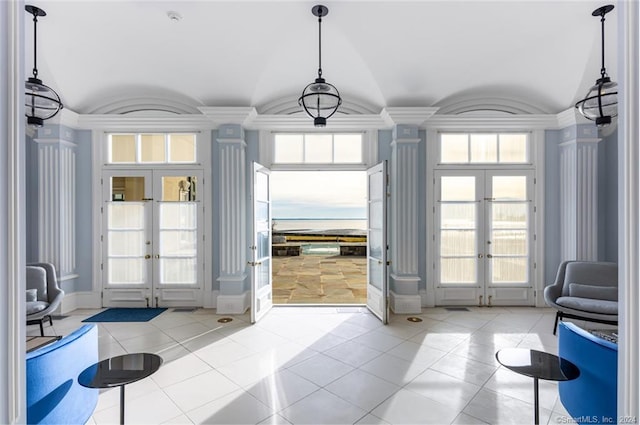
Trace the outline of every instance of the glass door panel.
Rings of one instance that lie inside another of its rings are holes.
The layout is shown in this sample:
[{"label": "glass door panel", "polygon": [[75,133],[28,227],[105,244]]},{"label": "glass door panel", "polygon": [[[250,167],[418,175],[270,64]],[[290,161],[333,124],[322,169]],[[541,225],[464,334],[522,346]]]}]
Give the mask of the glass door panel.
[{"label": "glass door panel", "polygon": [[477,176],[473,175],[441,176],[439,180],[439,201],[437,205],[439,260],[439,284],[444,285],[477,285],[479,280],[478,249],[478,226],[479,216],[477,188]]},{"label": "glass door panel", "polygon": [[202,222],[202,205],[197,195],[198,186],[202,180],[201,172],[194,170],[185,171],[179,170],[156,170],[154,174],[155,221],[154,230],[154,297],[158,305],[169,306],[191,306],[201,304],[202,288],[202,239],[200,226]]},{"label": "glass door panel", "polygon": [[530,182],[530,176],[521,173],[497,176],[495,172],[487,176],[486,186],[489,193],[488,214],[488,245],[490,246],[488,279],[489,285],[528,285],[530,281],[530,235],[531,198],[529,192]]},{"label": "glass door panel", "polygon": [[387,256],[386,225],[387,181],[386,163],[383,162],[367,170],[367,183],[368,199],[367,216],[368,220],[367,243],[367,308],[385,323],[388,322]]},{"label": "glass door panel", "polygon": [[253,243],[251,247],[252,257],[249,263],[252,270],[252,291],[251,322],[254,323],[261,319],[271,308],[273,304],[272,289],[271,224],[270,170],[254,162],[253,167],[252,203]]},{"label": "glass door panel", "polygon": [[151,259],[151,242],[152,238],[150,226],[152,210],[150,199],[152,178],[150,171],[111,171],[103,173],[103,205],[102,209],[103,219],[103,261],[102,265],[103,279],[103,305],[117,307],[141,307],[148,306],[150,297],[152,276]]}]

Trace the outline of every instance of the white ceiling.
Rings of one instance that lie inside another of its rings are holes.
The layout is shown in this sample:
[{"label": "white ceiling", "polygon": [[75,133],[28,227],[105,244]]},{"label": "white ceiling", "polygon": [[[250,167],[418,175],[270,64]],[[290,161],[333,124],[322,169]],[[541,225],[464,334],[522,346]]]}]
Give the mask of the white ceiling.
[{"label": "white ceiling", "polygon": [[[143,99],[165,100],[192,108],[199,106],[254,106],[262,113],[285,98],[293,108],[303,88],[317,76],[318,24],[310,10],[318,1],[198,1],[42,0],[30,2],[48,12],[38,23],[38,75],[61,95],[65,107],[79,113],[107,112],[117,102]],[[338,88],[346,103],[365,105],[373,113],[393,106],[437,106],[453,112],[461,102],[484,104],[503,101],[525,104],[529,112],[557,113],[572,106],[598,78],[600,67],[600,21],[590,13],[604,3],[586,0],[560,1],[429,1],[380,1],[337,0],[323,2],[330,10],[323,22],[323,76]],[[606,17],[607,69],[613,80],[617,80],[616,61],[617,8]],[[25,12],[25,69],[29,76],[33,63],[31,15]],[[183,19],[175,23],[166,15],[170,11],[178,12]]]}]

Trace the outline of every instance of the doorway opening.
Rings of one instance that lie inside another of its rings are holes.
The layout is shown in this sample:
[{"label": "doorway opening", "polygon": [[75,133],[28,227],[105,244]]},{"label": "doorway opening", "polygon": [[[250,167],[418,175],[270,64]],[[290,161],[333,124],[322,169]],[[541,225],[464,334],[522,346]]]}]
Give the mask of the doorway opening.
[{"label": "doorway opening", "polygon": [[322,305],[330,304],[365,305],[367,301],[367,173],[363,171],[275,171],[271,173],[272,241],[272,253],[273,303],[277,305],[305,304]]}]

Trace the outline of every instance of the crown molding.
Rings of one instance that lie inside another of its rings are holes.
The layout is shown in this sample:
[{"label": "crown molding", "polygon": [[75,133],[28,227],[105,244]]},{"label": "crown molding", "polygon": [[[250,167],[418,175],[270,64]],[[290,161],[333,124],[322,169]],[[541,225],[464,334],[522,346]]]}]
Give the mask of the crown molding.
[{"label": "crown molding", "polygon": [[220,125],[227,124],[236,124],[246,126],[246,123],[251,121],[257,114],[255,107],[247,106],[249,107],[199,107],[198,110],[214,124],[214,128],[218,128]]},{"label": "crown molding", "polygon": [[165,113],[158,113],[157,115],[139,116],[115,115],[80,115],[78,119],[78,127],[82,129],[106,129],[112,131],[188,131],[213,129],[214,125],[210,119],[203,115],[171,115],[169,116]]},{"label": "crown molding", "polygon": [[581,124],[593,124],[593,122],[587,119],[579,113],[575,107],[570,108],[561,112],[556,115],[557,119],[557,125],[559,129],[560,129]]},{"label": "crown molding", "polygon": [[380,113],[381,118],[386,122],[388,126],[392,126],[400,124],[413,125],[421,126],[434,115],[438,111],[439,107],[385,107]]},{"label": "crown molding", "polygon": [[527,115],[496,116],[470,117],[463,117],[455,115],[435,115],[425,122],[424,127],[436,129],[455,130],[477,130],[481,129],[504,130],[545,129],[552,129],[557,128],[557,119],[556,115],[539,115],[529,114]]},{"label": "crown molding", "polygon": [[[313,124],[313,120],[306,115],[266,115],[256,114],[252,119],[245,121],[244,126],[249,129],[299,130],[318,130]],[[359,114],[355,115],[335,115],[328,119],[326,127],[320,129],[325,131],[344,130],[380,129],[389,127],[389,125],[380,115],[372,114]]]}]

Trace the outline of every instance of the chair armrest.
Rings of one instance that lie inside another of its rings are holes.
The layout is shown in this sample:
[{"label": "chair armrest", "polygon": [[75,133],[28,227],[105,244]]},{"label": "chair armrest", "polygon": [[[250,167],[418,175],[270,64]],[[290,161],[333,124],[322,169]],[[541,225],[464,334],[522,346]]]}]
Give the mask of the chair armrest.
[{"label": "chair armrest", "polygon": [[562,294],[567,265],[573,261],[565,261],[561,263],[558,269],[554,283],[544,288],[544,298],[548,305],[552,305],[556,303],[555,302]]}]

